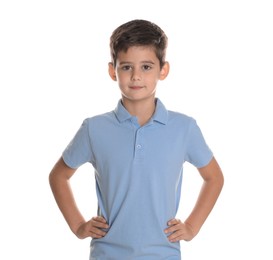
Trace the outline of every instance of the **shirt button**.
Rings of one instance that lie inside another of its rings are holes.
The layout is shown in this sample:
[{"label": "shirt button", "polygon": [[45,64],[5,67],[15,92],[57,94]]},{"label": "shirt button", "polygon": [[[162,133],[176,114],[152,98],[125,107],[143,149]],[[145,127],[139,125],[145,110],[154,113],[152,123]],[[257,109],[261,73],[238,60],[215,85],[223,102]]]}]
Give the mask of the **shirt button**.
[{"label": "shirt button", "polygon": [[137,147],[137,149],[141,149],[141,145],[139,144],[135,147]]}]

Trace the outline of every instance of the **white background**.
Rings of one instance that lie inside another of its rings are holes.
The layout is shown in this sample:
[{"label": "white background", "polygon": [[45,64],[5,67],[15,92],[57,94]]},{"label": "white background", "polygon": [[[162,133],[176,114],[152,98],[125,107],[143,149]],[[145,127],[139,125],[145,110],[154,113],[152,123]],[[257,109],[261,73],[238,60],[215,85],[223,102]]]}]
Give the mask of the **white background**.
[{"label": "white background", "polygon": [[[0,118],[1,122],[0,149],[1,173],[0,186],[0,215],[1,259],[26,259],[30,260],[59,259],[73,260],[88,259],[90,239],[79,240],[72,234],[59,211],[51,193],[48,182],[48,174],[84,118],[111,110],[115,107],[120,96],[119,89],[107,74],[107,64],[110,59],[108,46],[110,34],[120,24],[136,18],[143,18],[155,22],[165,31],[169,38],[168,60],[171,65],[171,71],[168,78],[159,84],[157,93],[168,109],[183,112],[196,118],[225,175],[225,187],[213,211],[197,237],[189,243],[182,242],[183,260],[273,259],[272,246],[272,197],[272,135],[273,39],[273,9],[270,0],[184,1],[141,0],[137,1],[67,1],[54,0],[42,1],[34,0],[18,1],[6,0],[0,2]],[[79,205],[86,219],[96,214],[95,186],[92,167],[85,164],[71,182]],[[185,165],[184,182],[178,217],[185,218],[193,205],[199,190],[200,182],[197,171],[189,165]]]}]

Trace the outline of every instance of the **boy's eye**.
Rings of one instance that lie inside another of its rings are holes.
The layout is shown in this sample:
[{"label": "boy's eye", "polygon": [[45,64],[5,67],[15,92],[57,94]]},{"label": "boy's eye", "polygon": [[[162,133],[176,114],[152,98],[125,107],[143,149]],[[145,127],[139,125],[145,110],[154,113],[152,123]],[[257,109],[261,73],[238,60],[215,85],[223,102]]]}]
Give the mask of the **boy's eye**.
[{"label": "boy's eye", "polygon": [[143,65],[143,70],[150,70],[152,67],[149,65]]},{"label": "boy's eye", "polygon": [[131,68],[131,66],[127,65],[124,66],[123,65],[121,69],[125,71],[132,69]]},{"label": "boy's eye", "polygon": [[[122,67],[121,65],[121,70],[126,71],[132,70],[134,69],[132,65],[123,65]],[[141,69],[144,71],[146,71],[152,69],[152,66],[150,65],[144,64],[146,65],[142,65]]]}]

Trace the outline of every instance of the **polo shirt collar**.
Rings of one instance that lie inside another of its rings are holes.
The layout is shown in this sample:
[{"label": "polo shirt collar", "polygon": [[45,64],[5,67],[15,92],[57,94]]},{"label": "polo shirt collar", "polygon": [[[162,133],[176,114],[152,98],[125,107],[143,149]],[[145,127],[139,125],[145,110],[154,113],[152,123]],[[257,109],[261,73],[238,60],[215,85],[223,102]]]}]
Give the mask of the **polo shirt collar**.
[{"label": "polo shirt collar", "polygon": [[119,122],[121,122],[121,123],[131,118],[132,118],[131,114],[129,113],[123,105],[121,99],[120,99],[117,106],[114,111],[115,114]]},{"label": "polo shirt collar", "polygon": [[[156,103],[156,108],[151,120],[164,124],[166,124],[168,119],[168,112],[167,110],[161,101],[160,101],[157,97],[155,101]],[[121,99],[120,99],[117,106],[114,111],[115,114],[119,122],[121,122],[121,123],[133,117],[126,109],[122,104]]]},{"label": "polo shirt collar", "polygon": [[156,121],[163,124],[167,124],[168,116],[168,112],[164,105],[160,100],[159,98],[156,98],[156,108],[151,120]]}]

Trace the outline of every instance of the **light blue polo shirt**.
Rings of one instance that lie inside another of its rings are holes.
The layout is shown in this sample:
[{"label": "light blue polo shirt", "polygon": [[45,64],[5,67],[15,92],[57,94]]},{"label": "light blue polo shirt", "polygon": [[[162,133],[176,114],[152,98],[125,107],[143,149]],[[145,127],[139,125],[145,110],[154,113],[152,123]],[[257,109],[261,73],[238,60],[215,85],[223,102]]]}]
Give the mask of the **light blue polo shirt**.
[{"label": "light blue polo shirt", "polygon": [[156,99],[156,111],[148,123],[141,127],[138,123],[136,117],[130,115],[120,101],[115,110],[104,114],[85,119],[81,127],[63,153],[63,159],[70,168],[77,168],[88,161],[94,166],[99,213],[106,219],[110,227],[105,237],[98,239],[92,239],[90,259],[95,260],[127,260],[131,259],[144,260],[159,260],[163,259],[174,260],[181,260],[180,246],[179,242],[170,243],[164,231],[168,221],[176,216],[179,204],[184,162],[187,161],[197,167],[206,166],[212,158],[212,153],[207,145],[199,128],[194,119],[183,114],[167,110],[159,99]]}]

